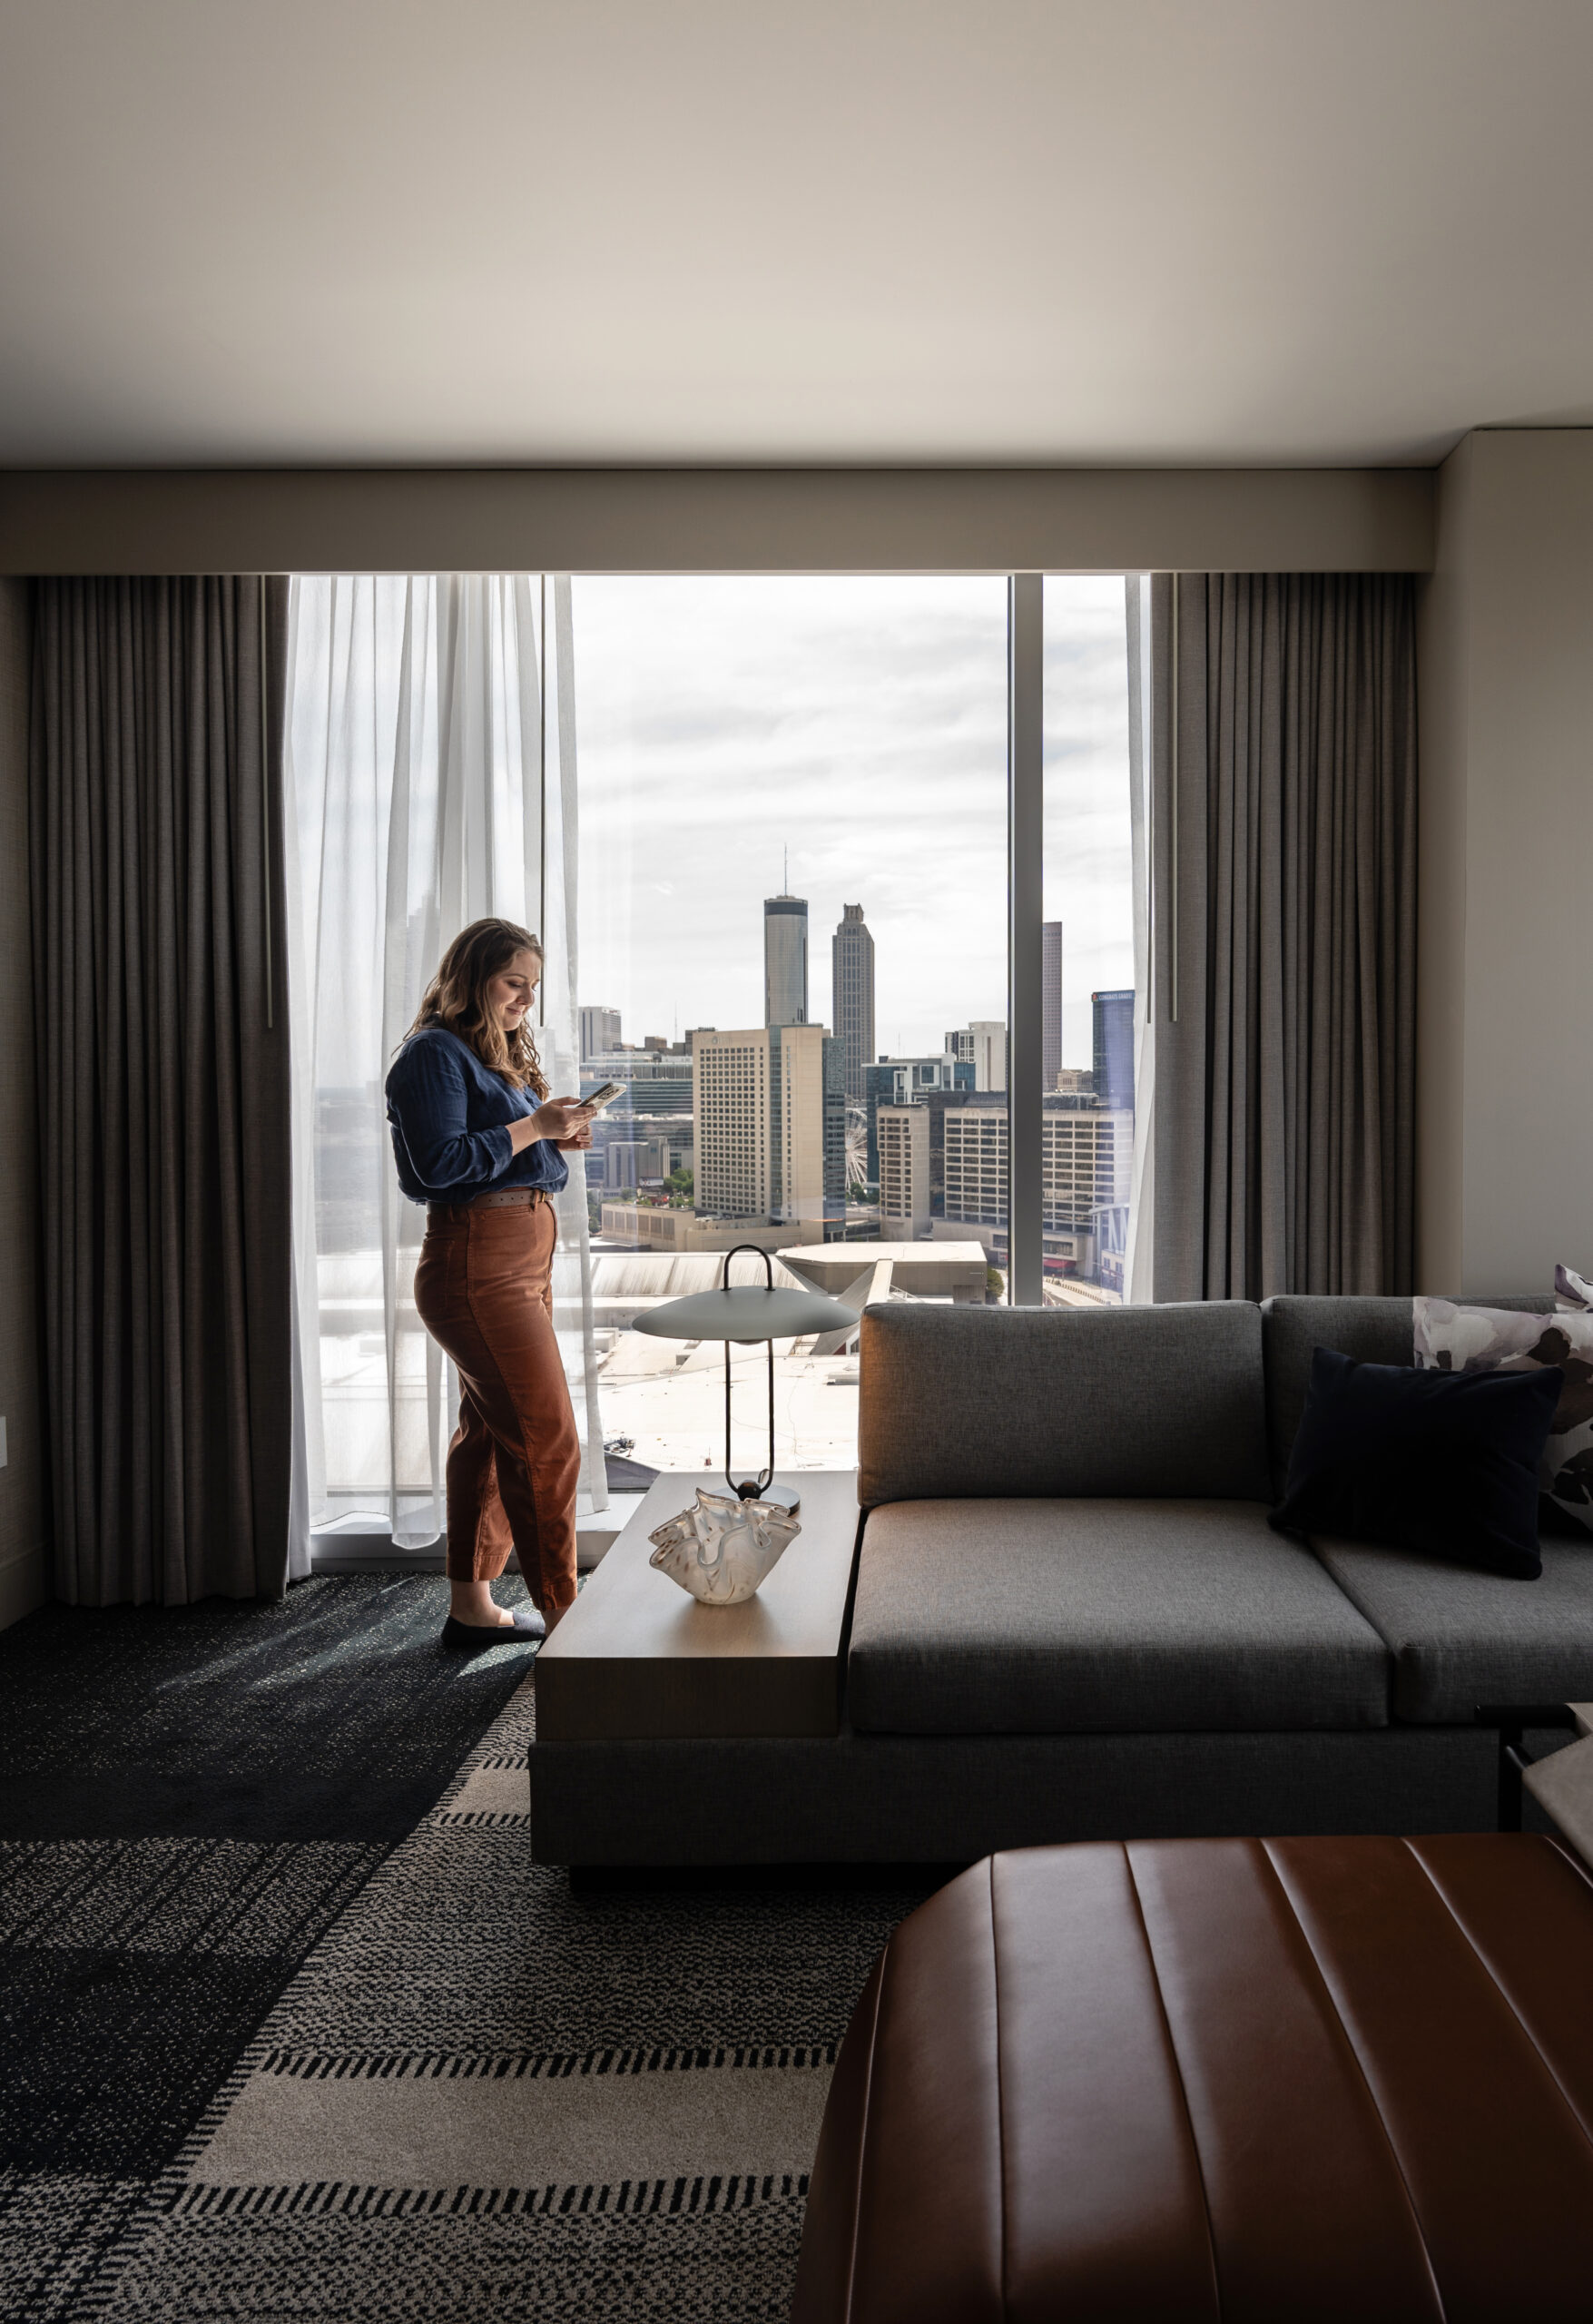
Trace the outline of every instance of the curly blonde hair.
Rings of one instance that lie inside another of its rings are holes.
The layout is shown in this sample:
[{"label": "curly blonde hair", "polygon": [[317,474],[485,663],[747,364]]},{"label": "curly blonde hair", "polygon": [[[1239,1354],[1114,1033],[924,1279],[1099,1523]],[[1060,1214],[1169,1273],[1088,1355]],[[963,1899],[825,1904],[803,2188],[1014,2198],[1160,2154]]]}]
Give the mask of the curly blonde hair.
[{"label": "curly blonde hair", "polygon": [[417,1017],[405,1039],[431,1027],[442,1026],[470,1046],[487,1068],[518,1088],[529,1087],[540,1101],[548,1095],[527,1013],[513,1033],[506,1032],[487,999],[487,985],[522,951],[531,951],[541,962],[544,951],[539,939],[528,930],[499,918],[486,918],[467,925],[449,945],[424,996]]}]

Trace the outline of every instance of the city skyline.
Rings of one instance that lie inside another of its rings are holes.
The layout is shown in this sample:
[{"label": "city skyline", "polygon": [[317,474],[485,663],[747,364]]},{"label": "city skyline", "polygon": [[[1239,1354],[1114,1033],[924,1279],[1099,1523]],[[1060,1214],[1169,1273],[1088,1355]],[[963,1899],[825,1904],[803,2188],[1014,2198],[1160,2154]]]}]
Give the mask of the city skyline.
[{"label": "city skyline", "polygon": [[[581,987],[647,1031],[703,1024],[755,1025],[765,1017],[760,922],[764,901],[784,888],[808,902],[810,925],[831,930],[860,900],[876,948],[876,1054],[938,1051],[944,1027],[1006,1015],[1006,586],[999,579],[581,578],[577,579],[574,595],[579,748]],[[1062,1061],[1087,1068],[1092,1054],[1091,990],[1133,983],[1127,823],[1126,673],[1121,576],[1066,576],[1047,582],[1047,917],[1068,922]],[[828,948],[820,942],[810,961],[809,1020],[837,1025]]]}]

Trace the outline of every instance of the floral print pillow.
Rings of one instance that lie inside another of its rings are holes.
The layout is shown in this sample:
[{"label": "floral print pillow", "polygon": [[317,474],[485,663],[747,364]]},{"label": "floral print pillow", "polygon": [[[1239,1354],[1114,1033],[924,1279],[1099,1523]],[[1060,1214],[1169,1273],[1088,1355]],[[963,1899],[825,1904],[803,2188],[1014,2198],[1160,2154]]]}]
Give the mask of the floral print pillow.
[{"label": "floral print pillow", "polygon": [[1593,1533],[1593,1311],[1528,1314],[1457,1304],[1431,1296],[1413,1300],[1414,1360],[1418,1367],[1454,1371],[1524,1370],[1556,1364],[1564,1372],[1563,1387],[1545,1449],[1539,1473],[1541,1496],[1561,1514]]}]

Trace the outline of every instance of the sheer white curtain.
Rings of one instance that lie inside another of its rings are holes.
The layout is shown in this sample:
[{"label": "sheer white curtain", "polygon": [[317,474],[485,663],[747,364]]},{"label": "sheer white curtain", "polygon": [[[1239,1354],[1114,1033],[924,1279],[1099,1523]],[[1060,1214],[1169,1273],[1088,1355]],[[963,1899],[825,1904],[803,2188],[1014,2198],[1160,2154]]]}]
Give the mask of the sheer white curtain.
[{"label": "sheer white curtain", "polygon": [[[567,576],[492,576],[296,577],[290,588],[285,793],[289,870],[298,1394],[295,1570],[308,1571],[308,1532],[340,1521],[387,1526],[398,1547],[428,1546],[444,1529],[444,1463],[458,1397],[451,1368],[420,1324],[411,1290],[425,1216],[398,1192],[385,1118],[382,1081],[444,948],[474,918],[497,913],[538,930],[546,950],[538,1045],[554,1091],[575,1091],[576,802],[570,595]],[[573,1155],[570,1184],[560,1201],[554,1312],[584,1444],[582,1487],[588,1507],[606,1505],[592,1329],[591,1275],[583,1164]]]}]

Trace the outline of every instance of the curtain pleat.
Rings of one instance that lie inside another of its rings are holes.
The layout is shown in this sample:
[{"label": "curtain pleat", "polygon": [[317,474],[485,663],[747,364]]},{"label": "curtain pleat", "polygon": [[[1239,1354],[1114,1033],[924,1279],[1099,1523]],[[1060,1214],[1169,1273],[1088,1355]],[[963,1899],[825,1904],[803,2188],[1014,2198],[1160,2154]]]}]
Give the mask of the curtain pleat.
[{"label": "curtain pleat", "polygon": [[1369,1293],[1409,1290],[1413,1263],[1416,754],[1413,586],[1406,576],[1158,576],[1154,590],[1156,673],[1154,873],[1157,1078],[1154,1283],[1157,1298],[1264,1297],[1277,1292]]},{"label": "curtain pleat", "polygon": [[214,578],[44,580],[37,585],[31,753],[32,876],[41,1144],[42,1280],[56,1595],[87,1605],[280,1595],[286,1582],[291,1360],[287,1027],[281,973],[283,899],[280,788],[287,583]]},{"label": "curtain pleat", "polygon": [[[294,1046],[298,1404],[294,1558],[308,1571],[314,1531],[340,1522],[384,1524],[397,1549],[429,1549],[446,1528],[446,1452],[457,1418],[458,1382],[414,1306],[413,1282],[426,1213],[402,1196],[394,1173],[383,1082],[447,943],[471,920],[497,914],[537,930],[546,947],[536,1045],[555,1093],[579,1089],[575,912],[578,835],[569,579],[494,575],[298,576],[291,586],[287,768]],[[577,1161],[556,1204],[560,1236],[553,1269],[554,1318],[583,1436],[582,1491],[597,1510],[606,1505],[584,1172]]]}]

